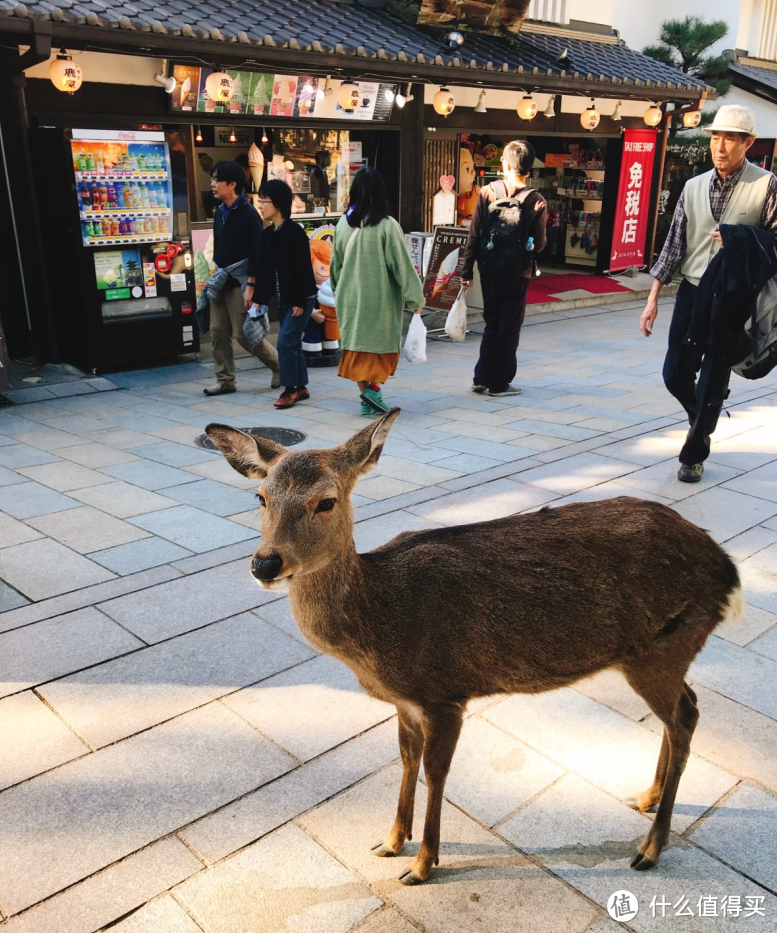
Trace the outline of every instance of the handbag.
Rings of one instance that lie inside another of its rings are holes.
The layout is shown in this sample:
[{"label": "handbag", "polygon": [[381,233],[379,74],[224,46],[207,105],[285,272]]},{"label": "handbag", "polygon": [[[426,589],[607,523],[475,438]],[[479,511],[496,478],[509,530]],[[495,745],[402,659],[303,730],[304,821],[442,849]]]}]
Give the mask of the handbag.
[{"label": "handbag", "polygon": [[465,288],[461,287],[457,297],[452,306],[447,316],[444,329],[447,336],[451,339],[458,342],[464,342],[467,328],[467,317],[466,292]]}]

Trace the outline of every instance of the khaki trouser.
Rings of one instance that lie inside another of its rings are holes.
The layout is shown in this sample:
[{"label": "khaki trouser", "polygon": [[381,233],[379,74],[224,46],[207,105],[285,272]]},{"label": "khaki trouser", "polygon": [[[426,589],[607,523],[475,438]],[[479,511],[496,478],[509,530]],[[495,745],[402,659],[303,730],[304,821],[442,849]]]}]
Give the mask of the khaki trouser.
[{"label": "khaki trouser", "polygon": [[251,352],[273,372],[277,372],[279,368],[277,350],[266,338],[252,352],[243,335],[242,329],[246,314],[243,302],[242,290],[238,287],[226,287],[219,298],[210,303],[210,330],[216,378],[219,385],[235,386],[235,367],[232,341],[234,337],[243,348]]}]

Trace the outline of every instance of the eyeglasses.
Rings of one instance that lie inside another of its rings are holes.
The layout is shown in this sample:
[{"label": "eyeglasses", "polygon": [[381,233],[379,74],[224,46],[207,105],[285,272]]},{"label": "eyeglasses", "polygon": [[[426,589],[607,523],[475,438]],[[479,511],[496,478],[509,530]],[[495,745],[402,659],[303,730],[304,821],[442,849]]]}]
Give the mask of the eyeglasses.
[{"label": "eyeglasses", "polygon": [[272,203],[271,199],[263,199],[261,198],[256,201],[260,205],[267,205],[272,204]]}]

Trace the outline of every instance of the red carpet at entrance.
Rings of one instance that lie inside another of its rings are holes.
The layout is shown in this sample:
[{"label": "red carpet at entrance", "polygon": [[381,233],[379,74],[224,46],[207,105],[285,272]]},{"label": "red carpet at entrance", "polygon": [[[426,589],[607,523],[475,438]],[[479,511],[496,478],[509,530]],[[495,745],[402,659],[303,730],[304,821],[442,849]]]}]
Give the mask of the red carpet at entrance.
[{"label": "red carpet at entrance", "polygon": [[584,290],[593,295],[600,294],[607,294],[621,292],[628,293],[632,291],[610,277],[602,275],[574,274],[551,274],[542,275],[532,279],[529,286],[527,300],[528,304],[560,301],[565,299],[552,296],[573,290]]}]

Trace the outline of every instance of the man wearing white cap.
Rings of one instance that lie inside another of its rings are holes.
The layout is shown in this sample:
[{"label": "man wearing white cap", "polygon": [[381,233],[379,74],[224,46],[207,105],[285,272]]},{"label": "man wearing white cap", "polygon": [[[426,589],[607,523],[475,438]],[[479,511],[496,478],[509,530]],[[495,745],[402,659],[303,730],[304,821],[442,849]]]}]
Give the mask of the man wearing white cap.
[{"label": "man wearing white cap", "polygon": [[670,327],[663,376],[666,387],[683,406],[689,416],[690,428],[680,455],[679,481],[692,483],[700,481],[714,431],[728,390],[730,368],[708,351],[701,358],[684,344],[692,315],[696,291],[702,276],[722,243],[719,227],[720,223],[760,227],[777,233],[777,176],[747,161],[746,155],[756,138],[754,114],[747,106],[727,105],[717,111],[712,125],[704,130],[709,133],[713,170],[687,181],[677,205],[670,230],[659,259],[650,271],[655,280],[640,320],[641,332],[650,337],[658,311],[657,300],[662,287],[671,280],[678,266],[683,277],[677,295]]}]

